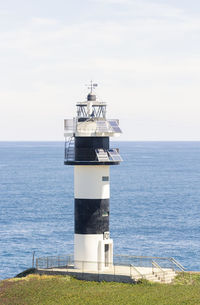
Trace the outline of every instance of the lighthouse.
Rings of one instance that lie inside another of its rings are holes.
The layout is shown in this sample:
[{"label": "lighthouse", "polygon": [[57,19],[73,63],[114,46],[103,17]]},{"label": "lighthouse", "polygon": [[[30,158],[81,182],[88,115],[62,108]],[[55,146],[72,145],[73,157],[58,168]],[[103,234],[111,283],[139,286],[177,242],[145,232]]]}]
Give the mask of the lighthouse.
[{"label": "lighthouse", "polygon": [[100,270],[104,270],[112,266],[113,260],[113,241],[110,237],[109,226],[109,222],[110,210],[109,206],[110,196],[110,166],[119,164],[122,160],[118,148],[110,148],[110,137],[120,136],[121,132],[118,119],[106,119],[106,103],[98,100],[95,91],[97,85],[91,82],[86,100],[76,104],[77,110],[76,118],[64,120],[65,152],[65,156],[64,165],[74,165],[74,267],[80,269],[91,270],[95,271]]}]

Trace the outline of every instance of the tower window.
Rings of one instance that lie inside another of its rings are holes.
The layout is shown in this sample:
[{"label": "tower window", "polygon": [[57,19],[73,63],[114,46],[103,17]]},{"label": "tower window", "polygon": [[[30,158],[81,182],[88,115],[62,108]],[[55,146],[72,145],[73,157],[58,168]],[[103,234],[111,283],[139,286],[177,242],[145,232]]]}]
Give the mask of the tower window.
[{"label": "tower window", "polygon": [[102,176],[102,181],[109,181],[109,176]]}]

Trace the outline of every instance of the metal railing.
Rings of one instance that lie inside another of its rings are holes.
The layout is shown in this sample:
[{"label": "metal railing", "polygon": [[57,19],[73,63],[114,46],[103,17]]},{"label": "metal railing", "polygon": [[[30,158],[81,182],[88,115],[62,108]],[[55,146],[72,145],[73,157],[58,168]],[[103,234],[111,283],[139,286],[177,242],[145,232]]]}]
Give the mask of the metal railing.
[{"label": "metal railing", "polygon": [[63,255],[61,256],[53,256],[37,258],[36,261],[36,269],[45,272],[46,268],[47,269],[52,272],[66,272],[70,275],[75,276],[81,279],[98,281],[102,280],[109,281],[120,281],[124,282],[137,281],[140,279],[157,280],[164,282],[166,279],[168,274],[173,270],[174,272],[179,271],[185,271],[184,267],[173,258],[154,257],[142,256],[134,256],[118,255],[114,256],[114,263],[107,263],[100,261],[75,261],[72,255]]},{"label": "metal railing", "polygon": [[131,264],[135,266],[136,267],[151,267],[153,262],[157,263],[161,268],[169,268],[174,270],[175,271],[179,271],[183,272],[187,270],[178,262],[173,258],[171,257],[163,257],[139,256],[119,255],[115,255],[114,258],[114,263],[117,264],[127,265]]},{"label": "metal railing", "polygon": [[152,273],[156,276],[162,278],[160,279],[164,281],[165,279],[165,274],[167,274],[167,271],[164,271],[160,265],[157,265],[159,264],[153,261],[152,262]]},{"label": "metal railing", "polygon": [[[138,279],[143,278],[144,278],[144,274],[141,273],[136,267],[131,264],[130,267],[130,277],[133,278],[134,277]],[[136,274],[135,275],[133,271],[135,271]]]},{"label": "metal railing", "polygon": [[170,260],[174,267],[175,265],[180,271],[185,272],[186,270],[186,268],[185,268],[176,260],[172,257],[171,259],[170,257]]},{"label": "metal railing", "polygon": [[65,255],[61,256],[54,256],[44,257],[36,258],[36,269],[46,269],[58,267],[58,268],[63,267],[69,266],[73,266],[74,262],[73,257],[73,255]]},{"label": "metal railing", "polygon": [[[76,277],[76,278],[84,280],[103,281],[129,282],[137,281],[143,277],[142,273],[139,272],[134,266],[130,265],[129,266],[115,265],[112,263],[106,263],[105,267],[105,262],[83,261],[73,261],[73,265],[72,263],[71,256],[62,257],[58,257],[45,257],[36,259],[36,267],[40,274],[46,274],[46,272],[53,274],[65,274]],[[151,275],[151,272],[147,273]]]}]

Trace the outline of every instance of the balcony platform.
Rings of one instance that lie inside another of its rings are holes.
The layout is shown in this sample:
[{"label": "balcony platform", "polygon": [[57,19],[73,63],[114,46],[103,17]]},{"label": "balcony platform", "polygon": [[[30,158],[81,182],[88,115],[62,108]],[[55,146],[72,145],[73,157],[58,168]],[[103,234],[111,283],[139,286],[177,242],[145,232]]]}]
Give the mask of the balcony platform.
[{"label": "balcony platform", "polygon": [[64,165],[116,165],[120,164],[120,161],[80,161],[65,159],[64,161]]}]

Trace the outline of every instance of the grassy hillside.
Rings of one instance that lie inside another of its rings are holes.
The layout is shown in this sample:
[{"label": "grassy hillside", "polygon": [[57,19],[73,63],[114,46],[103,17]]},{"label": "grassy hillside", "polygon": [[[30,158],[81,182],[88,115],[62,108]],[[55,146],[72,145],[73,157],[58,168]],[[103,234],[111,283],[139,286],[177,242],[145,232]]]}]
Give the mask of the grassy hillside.
[{"label": "grassy hillside", "polygon": [[30,275],[25,278],[17,278],[6,280],[0,282],[0,305],[7,305],[74,305],[88,305],[92,304],[107,305],[105,304],[114,305],[155,305],[200,305],[200,275],[191,275],[187,274],[178,276],[174,284],[152,284],[144,281],[136,285],[119,283],[91,282],[82,281],[71,278],[67,276],[48,276]]}]

